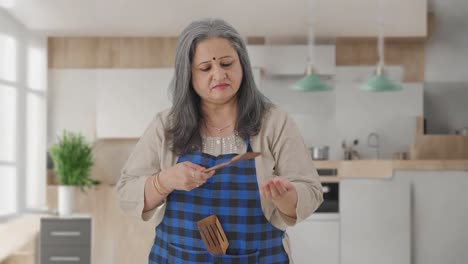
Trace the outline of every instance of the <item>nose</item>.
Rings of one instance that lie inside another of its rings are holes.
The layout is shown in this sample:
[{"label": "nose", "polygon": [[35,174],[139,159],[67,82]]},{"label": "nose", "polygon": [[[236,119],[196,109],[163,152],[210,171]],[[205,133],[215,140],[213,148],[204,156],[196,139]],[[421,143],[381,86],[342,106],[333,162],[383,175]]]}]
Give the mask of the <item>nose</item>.
[{"label": "nose", "polygon": [[222,67],[219,66],[215,67],[213,74],[213,79],[218,81],[223,80],[227,77],[226,71],[222,68]]}]

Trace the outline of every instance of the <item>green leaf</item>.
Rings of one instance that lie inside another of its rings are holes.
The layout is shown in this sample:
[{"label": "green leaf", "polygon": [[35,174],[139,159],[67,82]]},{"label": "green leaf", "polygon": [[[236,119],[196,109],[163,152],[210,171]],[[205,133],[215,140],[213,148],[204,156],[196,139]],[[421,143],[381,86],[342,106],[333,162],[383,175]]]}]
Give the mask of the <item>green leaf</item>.
[{"label": "green leaf", "polygon": [[63,136],[58,138],[58,143],[54,144],[49,148],[49,152],[54,165],[54,169],[58,178],[59,185],[66,185],[79,186],[84,191],[84,187],[88,187],[99,184],[101,182],[90,178],[91,169],[94,164],[91,145],[87,143],[83,135],[71,132],[63,131]]}]

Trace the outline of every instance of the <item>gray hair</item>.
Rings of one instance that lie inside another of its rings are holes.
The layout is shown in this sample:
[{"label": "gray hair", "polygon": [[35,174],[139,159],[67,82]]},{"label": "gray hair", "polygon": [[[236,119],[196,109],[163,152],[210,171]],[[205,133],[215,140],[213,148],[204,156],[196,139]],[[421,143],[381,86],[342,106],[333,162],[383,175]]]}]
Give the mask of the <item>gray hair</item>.
[{"label": "gray hair", "polygon": [[243,78],[237,93],[238,115],[236,123],[236,129],[240,136],[245,139],[251,136],[257,135],[260,129],[263,116],[271,105],[270,101],[258,90],[254,81],[252,70],[245,43],[239,33],[229,24],[223,20],[219,19],[204,19],[190,23],[183,31],[179,37],[176,50],[175,67],[175,75],[170,87],[173,104],[169,114],[170,122],[169,127],[165,129],[166,136],[172,146],[172,150],[177,154],[184,154],[195,150],[194,145],[188,144],[194,141],[200,143],[199,125],[202,115],[200,108],[200,98],[193,88],[191,72],[193,57],[198,43],[211,38],[223,38],[228,40],[236,51],[239,57],[243,72]]}]

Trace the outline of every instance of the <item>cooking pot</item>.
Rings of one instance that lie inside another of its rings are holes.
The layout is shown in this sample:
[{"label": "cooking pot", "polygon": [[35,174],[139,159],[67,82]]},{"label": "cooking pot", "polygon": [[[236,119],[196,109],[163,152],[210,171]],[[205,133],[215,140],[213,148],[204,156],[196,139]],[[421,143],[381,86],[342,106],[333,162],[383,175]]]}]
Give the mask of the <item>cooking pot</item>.
[{"label": "cooking pot", "polygon": [[310,148],[312,160],[328,160],[329,156],[329,147],[327,146],[315,146]]}]

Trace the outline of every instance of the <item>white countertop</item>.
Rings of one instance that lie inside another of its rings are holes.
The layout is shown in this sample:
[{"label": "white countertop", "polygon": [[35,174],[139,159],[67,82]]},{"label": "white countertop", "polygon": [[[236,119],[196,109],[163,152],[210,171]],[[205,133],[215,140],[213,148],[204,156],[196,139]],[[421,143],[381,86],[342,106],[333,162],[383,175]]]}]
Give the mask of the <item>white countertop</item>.
[{"label": "white countertop", "polygon": [[340,214],[338,213],[325,213],[318,212],[314,213],[304,221],[329,221],[334,220],[338,221],[340,218]]}]

